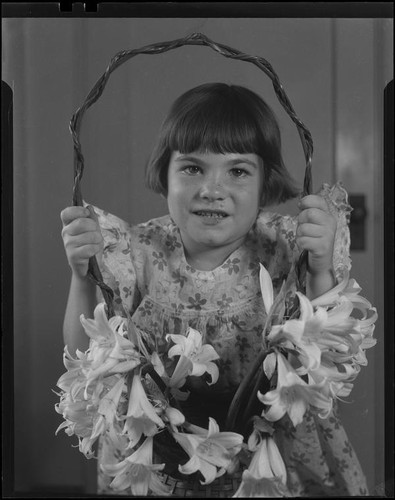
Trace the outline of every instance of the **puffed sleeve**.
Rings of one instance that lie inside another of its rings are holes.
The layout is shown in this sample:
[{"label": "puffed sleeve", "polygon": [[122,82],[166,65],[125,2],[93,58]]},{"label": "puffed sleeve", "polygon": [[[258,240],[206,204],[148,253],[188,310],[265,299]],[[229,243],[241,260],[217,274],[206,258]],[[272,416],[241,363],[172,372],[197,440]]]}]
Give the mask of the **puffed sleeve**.
[{"label": "puffed sleeve", "polygon": [[[332,185],[324,183],[317,194],[323,197],[326,201],[331,214],[336,218],[337,226],[335,237],[333,256],[333,266],[337,281],[341,281],[344,275],[351,269],[350,246],[350,236],[349,225],[350,213],[352,209],[348,202],[348,194],[340,181]],[[296,232],[297,222],[297,216],[292,218],[293,231]]]},{"label": "puffed sleeve", "polygon": [[[269,271],[274,278],[278,276],[280,283],[298,260],[301,253],[296,243],[296,231],[299,217],[266,212],[262,212],[258,219],[258,235],[260,236],[262,249],[267,252],[268,245],[272,257],[263,254],[262,262],[270,262]],[[339,282],[351,268],[349,219],[351,210],[348,200],[348,194],[340,182],[333,185],[324,184],[318,194],[326,200],[330,211],[335,217],[337,221],[337,227],[335,237],[333,257],[333,265],[336,277]]]},{"label": "puffed sleeve", "polygon": [[[133,313],[139,301],[139,294],[135,270],[132,257],[132,235],[131,226],[123,220],[99,208],[94,206],[95,213],[97,214],[100,227],[104,242],[103,255],[98,258],[98,263],[103,279],[104,283],[112,289],[114,293],[114,308],[116,313],[125,316],[125,311]],[[103,297],[98,287],[98,299],[103,302]]]}]

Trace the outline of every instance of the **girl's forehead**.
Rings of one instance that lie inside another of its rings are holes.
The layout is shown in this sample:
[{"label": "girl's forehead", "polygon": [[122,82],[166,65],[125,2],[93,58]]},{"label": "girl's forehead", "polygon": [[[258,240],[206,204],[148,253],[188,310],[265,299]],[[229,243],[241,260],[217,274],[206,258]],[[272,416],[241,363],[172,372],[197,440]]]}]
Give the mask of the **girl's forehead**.
[{"label": "girl's forehead", "polygon": [[246,163],[256,167],[262,164],[262,160],[256,153],[242,153],[228,152],[220,153],[207,150],[199,150],[188,153],[183,153],[179,151],[173,151],[171,157],[171,161],[197,161],[210,164],[211,162],[216,161],[223,163],[232,163],[230,164]]}]

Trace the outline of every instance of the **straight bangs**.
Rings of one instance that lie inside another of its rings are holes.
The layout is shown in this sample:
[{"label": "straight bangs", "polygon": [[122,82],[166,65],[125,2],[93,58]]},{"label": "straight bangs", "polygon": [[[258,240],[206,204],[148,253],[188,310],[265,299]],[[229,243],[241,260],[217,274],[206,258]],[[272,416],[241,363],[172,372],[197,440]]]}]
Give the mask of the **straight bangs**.
[{"label": "straight bangs", "polygon": [[217,102],[206,103],[202,108],[190,110],[173,122],[167,136],[167,147],[172,151],[179,151],[183,154],[209,151],[215,153],[253,153],[259,151],[260,147],[259,132],[253,118],[247,114],[245,109],[241,109],[236,105],[231,106],[227,103]]}]

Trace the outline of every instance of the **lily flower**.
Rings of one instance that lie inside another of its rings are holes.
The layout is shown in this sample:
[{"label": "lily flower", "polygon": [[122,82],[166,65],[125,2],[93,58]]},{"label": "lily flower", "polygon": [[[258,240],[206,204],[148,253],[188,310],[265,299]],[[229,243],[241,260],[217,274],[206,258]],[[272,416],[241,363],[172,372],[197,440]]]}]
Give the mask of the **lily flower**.
[{"label": "lily flower", "polygon": [[321,350],[317,344],[323,325],[327,318],[327,314],[325,310],[320,308],[315,312],[308,298],[299,292],[297,292],[300,305],[300,318],[286,321],[283,325],[274,325],[268,334],[267,337],[269,347],[281,346],[285,350],[292,351],[297,350],[299,354],[298,359],[307,370],[313,369],[319,366],[321,355]]},{"label": "lily flower", "polygon": [[87,354],[77,349],[75,358],[71,355],[68,349],[67,344],[64,349],[63,358],[63,363],[68,372],[77,369],[81,369],[91,362],[88,358]]},{"label": "lily flower", "polygon": [[86,458],[90,458],[94,456],[92,449],[93,444],[96,442],[98,436],[92,437],[93,431],[100,423],[100,417],[97,413],[97,407],[95,407],[87,401],[71,401],[67,398],[62,397],[60,402],[55,406],[55,410],[63,416],[64,420],[55,432],[55,436],[63,428],[68,436],[76,435],[79,442],[79,450],[84,454]]},{"label": "lily flower", "polygon": [[63,362],[65,367],[67,371],[59,378],[56,385],[63,391],[69,391],[72,385],[73,385],[78,381],[82,384],[86,383],[86,378],[84,374],[84,370],[88,369],[91,362],[87,359],[87,354],[82,352],[77,349],[76,354],[76,358],[73,358],[69,351],[67,346],[65,346],[63,356]]},{"label": "lily flower", "polygon": [[338,284],[334,286],[334,287],[318,297],[317,297],[311,301],[313,306],[318,306],[329,307],[337,303],[338,300],[341,295],[348,287],[350,281],[349,278],[349,271],[345,269],[343,275]]},{"label": "lily flower", "polygon": [[136,451],[122,461],[115,464],[111,464],[101,465],[101,468],[105,473],[114,478],[109,486],[115,491],[123,491],[130,490],[131,495],[136,497],[147,496],[149,490],[156,495],[170,495],[170,489],[161,482],[156,473],[164,468],[165,464],[152,464],[153,443],[153,439],[149,436]]},{"label": "lily flower", "polygon": [[86,319],[82,314],[80,318],[81,323],[86,333],[91,339],[91,345],[87,352],[87,360],[91,362],[85,369],[87,386],[99,377],[115,373],[125,373],[133,369],[140,364],[140,355],[131,341],[124,336],[127,334],[127,323],[125,319],[119,316],[114,316],[108,320],[105,311],[105,305],[101,303],[96,306],[94,313],[94,319]]},{"label": "lily flower", "polygon": [[313,306],[321,306],[330,307],[336,304],[339,300],[339,298],[343,296],[355,304],[359,304],[366,309],[371,309],[372,307],[369,301],[358,295],[362,290],[354,278],[350,279],[348,270],[344,270],[343,276],[337,285],[330,290],[318,297],[312,300]]},{"label": "lily flower", "polygon": [[[346,350],[348,346],[355,352],[368,348],[375,345],[375,341],[372,337],[374,329],[374,324],[377,319],[377,312],[376,308],[372,306],[368,300],[358,295],[361,290],[358,284],[354,279],[348,279],[348,270],[342,281],[335,287],[322,296],[312,300],[312,305],[326,307],[328,311],[328,318],[324,327],[325,333],[322,343],[323,347],[325,342],[329,348],[333,348],[336,342],[336,335],[338,341],[337,350],[342,351]],[[362,314],[362,318],[358,319],[352,316],[353,310],[359,310]],[[368,338],[372,340],[364,344],[363,339]]]},{"label": "lily flower", "polygon": [[[220,432],[219,427],[215,420],[210,417],[208,431],[201,428],[199,428],[197,433],[184,433],[174,432],[173,437],[190,456],[190,460],[186,463],[178,467],[180,472],[187,475],[200,471],[204,478],[201,484],[209,484],[217,477],[221,476],[227,471],[232,471],[234,468],[234,459],[241,449],[243,441],[243,436],[233,432]],[[190,426],[191,429],[196,426]]]},{"label": "lily flower", "polygon": [[211,377],[211,381],[210,385],[218,381],[219,373],[218,366],[212,362],[220,357],[211,345],[208,344],[202,345],[202,335],[196,330],[190,327],[189,328],[186,336],[173,334],[166,335],[166,340],[171,339],[176,344],[169,349],[168,354],[169,359],[179,354],[180,357],[169,383],[170,387],[180,388],[185,383],[186,377],[190,375],[195,376],[200,376],[207,372]]},{"label": "lily flower", "polygon": [[174,427],[177,427],[185,423],[185,416],[177,409],[169,405],[166,405],[164,412],[166,420]]},{"label": "lily flower", "polygon": [[185,423],[185,416],[178,409],[171,406],[168,399],[162,391],[158,387],[155,382],[151,382],[150,379],[145,379],[145,386],[149,394],[149,398],[152,406],[155,410],[156,414],[161,418],[162,418],[164,422],[168,422],[172,427],[177,427]]},{"label": "lily flower", "polygon": [[100,344],[110,343],[113,337],[113,333],[120,329],[123,330],[125,323],[125,319],[117,315],[112,317],[108,321],[105,309],[105,303],[100,303],[95,307],[93,319],[86,319],[84,315],[80,315],[80,320],[87,335],[93,340]]},{"label": "lily flower", "polygon": [[63,428],[69,436],[76,435],[78,438],[80,451],[88,458],[93,457],[92,447],[98,438],[111,424],[115,418],[116,413],[119,401],[121,397],[124,381],[116,376],[110,376],[106,380],[91,386],[86,395],[85,390],[85,384],[83,380],[76,379],[70,387],[69,391],[62,393],[60,401],[55,407],[56,412],[63,416],[64,421],[58,428],[55,433],[56,434]]},{"label": "lily flower", "polygon": [[[114,431],[114,422],[117,416],[118,405],[125,385],[125,380],[121,377],[110,391],[101,399],[99,404],[94,413],[93,418],[92,433],[88,436],[84,437],[80,443],[80,451],[86,455],[91,453],[92,447],[96,440],[107,431]],[[121,442],[121,439],[117,439],[118,446]]]},{"label": "lily flower", "polygon": [[[191,375],[193,370],[193,362],[187,356],[181,355],[178,360],[177,364],[172,374],[172,375],[168,381],[168,385],[172,390],[176,390],[181,389],[184,385],[186,381],[187,377]],[[182,393],[182,390],[179,390],[178,393]]]},{"label": "lily flower", "polygon": [[135,373],[133,377],[132,386],[130,392],[128,408],[126,415],[126,419],[124,428],[124,432],[128,435],[130,442],[129,448],[134,447],[138,442],[143,434],[146,436],[153,436],[158,432],[158,428],[164,428],[165,424],[159,416],[150,402],[143,387],[140,376],[140,373]]},{"label": "lily flower", "polygon": [[266,498],[290,496],[286,484],[286,469],[280,453],[274,440],[270,435],[262,439],[256,447],[248,469],[243,472],[240,486],[233,497]]},{"label": "lily flower", "polygon": [[360,370],[360,366],[354,363],[350,363],[347,358],[345,363],[340,363],[332,361],[336,358],[336,353],[327,352],[323,354],[323,358],[320,367],[314,370],[310,371],[308,375],[309,383],[314,384],[322,385],[322,392],[327,396],[334,398],[347,397],[350,393],[353,386],[350,382],[356,378]]},{"label": "lily flower", "polygon": [[332,399],[322,393],[322,388],[326,383],[310,385],[304,382],[281,353],[277,353],[277,375],[278,377],[276,389],[269,391],[263,395],[259,390],[257,396],[262,403],[271,407],[261,414],[269,421],[276,421],[280,419],[287,413],[295,426],[302,422],[305,413],[310,405],[318,409],[321,416],[327,416],[332,408]]},{"label": "lily flower", "polygon": [[102,416],[107,426],[111,426],[116,418],[117,416],[117,410],[119,402],[125,386],[125,379],[121,376],[118,381],[105,396],[102,397],[98,406],[98,410],[97,411],[100,416]]}]

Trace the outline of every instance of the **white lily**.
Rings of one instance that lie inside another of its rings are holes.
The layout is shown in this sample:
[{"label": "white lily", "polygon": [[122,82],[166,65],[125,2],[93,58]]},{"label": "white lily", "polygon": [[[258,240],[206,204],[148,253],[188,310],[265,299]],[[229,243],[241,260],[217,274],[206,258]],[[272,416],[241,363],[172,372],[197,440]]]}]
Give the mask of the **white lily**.
[{"label": "white lily", "polygon": [[211,382],[209,385],[213,384],[218,380],[219,374],[218,366],[211,361],[219,359],[219,356],[211,345],[207,344],[202,345],[202,336],[196,329],[189,327],[186,336],[173,334],[166,335],[166,340],[170,339],[176,344],[169,349],[168,355],[169,359],[179,354],[180,357],[169,383],[170,387],[180,388],[185,383],[186,377],[190,375],[195,376],[200,376],[207,372],[211,377]]},{"label": "white lily", "polygon": [[274,439],[270,436],[266,436],[260,440],[259,444],[253,447],[254,454],[249,465],[248,469],[243,472],[240,486],[233,497],[249,497],[266,498],[287,496],[288,492],[286,484],[287,475],[285,465]]},{"label": "white lily", "polygon": [[124,433],[126,433],[130,441],[130,448],[134,447],[138,442],[143,434],[146,436],[153,436],[158,432],[158,428],[164,428],[165,424],[161,418],[158,415],[153,406],[148,399],[142,384],[140,376],[140,373],[135,373],[133,376],[132,386],[130,392],[129,400],[124,429]]},{"label": "white lily", "polygon": [[86,379],[84,373],[87,368],[91,362],[87,360],[87,355],[78,350],[77,349],[76,354],[77,358],[73,358],[69,352],[67,346],[64,347],[63,362],[67,370],[58,380],[56,385],[63,391],[70,391],[71,387],[78,381],[85,386]]},{"label": "white lily", "polygon": [[277,388],[268,392],[263,394],[258,391],[257,395],[260,401],[266,405],[270,406],[269,410],[264,410],[262,414],[268,421],[278,421],[287,413],[295,426],[302,422],[304,414],[311,405],[318,409],[321,416],[326,416],[330,411],[332,407],[332,399],[322,393],[322,388],[325,384],[319,384],[309,385],[305,382],[300,377],[281,353],[277,353]]},{"label": "white lily", "polygon": [[345,270],[343,275],[339,283],[329,290],[320,296],[315,298],[311,301],[313,306],[322,306],[324,307],[331,306],[337,302],[340,296],[347,288],[349,284],[349,271]]},{"label": "white lily", "polygon": [[80,316],[80,320],[86,333],[91,339],[103,344],[107,342],[111,342],[113,337],[113,332],[123,328],[125,324],[125,319],[119,316],[114,316],[108,320],[105,310],[105,303],[100,303],[95,307],[93,319],[88,319],[83,315]]},{"label": "white lily", "polygon": [[[208,431],[201,428],[195,433],[184,433],[174,432],[173,437],[190,456],[190,460],[186,463],[179,466],[179,471],[184,474],[192,474],[199,470],[205,479],[200,484],[209,484],[216,478],[228,471],[233,470],[234,462],[234,458],[242,448],[243,436],[233,432],[220,432],[218,424],[213,418],[209,418],[209,426]],[[197,426],[189,426],[189,429],[193,430]]]},{"label": "white lily", "polygon": [[[57,428],[56,433],[63,428],[69,436],[76,435],[79,441],[79,450],[88,458],[93,456],[92,447],[100,435],[104,433],[115,417],[124,382],[119,380],[119,376],[109,376],[103,381],[98,382],[90,386],[87,393],[85,387],[85,380],[79,376],[70,385],[69,390],[62,393],[60,401],[55,407],[56,411],[62,415],[65,421]],[[102,405],[99,414],[99,408],[102,401]]]},{"label": "white lily", "polygon": [[120,400],[123,392],[126,385],[124,377],[120,377],[117,383],[113,386],[109,392],[102,397],[98,406],[98,413],[103,416],[108,426],[112,425],[115,419],[116,419],[118,406]]},{"label": "white lily", "polygon": [[85,331],[91,339],[91,345],[87,352],[87,360],[89,364],[85,363],[84,371],[86,378],[86,389],[96,378],[107,376],[114,373],[125,373],[133,369],[140,364],[140,356],[132,342],[126,337],[127,333],[127,321],[119,316],[115,316],[108,320],[105,311],[105,305],[101,303],[96,306],[94,313],[94,319],[87,319],[81,314],[80,321]]},{"label": "white lily", "polygon": [[132,496],[147,496],[149,490],[156,495],[170,495],[170,488],[166,486],[161,482],[156,473],[164,468],[165,464],[152,464],[153,439],[148,437],[140,447],[133,453],[121,462],[114,464],[107,464],[101,465],[102,470],[110,476],[115,477],[109,485],[113,490],[125,492],[129,490]]},{"label": "white lily", "polygon": [[300,318],[286,321],[283,325],[274,325],[267,336],[269,348],[278,346],[286,350],[293,351],[296,349],[299,353],[298,359],[307,370],[314,369],[320,365],[321,351],[316,342],[320,335],[323,325],[327,318],[327,314],[324,309],[320,308],[315,312],[308,298],[299,292],[297,292],[300,305]]}]

